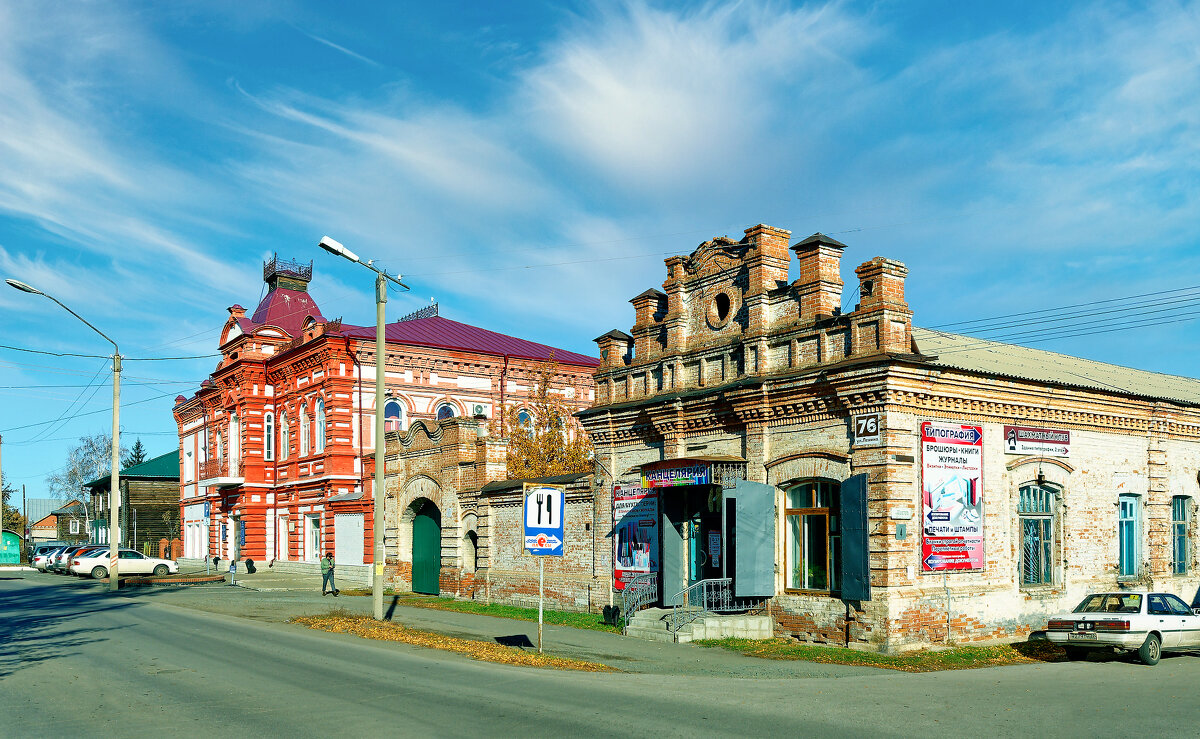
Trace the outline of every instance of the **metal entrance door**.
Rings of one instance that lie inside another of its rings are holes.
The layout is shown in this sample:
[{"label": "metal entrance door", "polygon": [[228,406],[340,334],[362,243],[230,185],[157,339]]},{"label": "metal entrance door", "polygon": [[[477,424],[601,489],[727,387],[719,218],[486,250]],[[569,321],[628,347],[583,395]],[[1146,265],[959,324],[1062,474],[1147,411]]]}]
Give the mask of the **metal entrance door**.
[{"label": "metal entrance door", "polygon": [[697,513],[691,517],[688,523],[689,586],[701,580],[717,578],[721,578],[722,525],[719,513]]},{"label": "metal entrance door", "polygon": [[441,559],[441,537],[440,510],[432,503],[428,501],[413,519],[413,562],[412,587],[414,592],[435,595],[439,594],[439,578]]}]

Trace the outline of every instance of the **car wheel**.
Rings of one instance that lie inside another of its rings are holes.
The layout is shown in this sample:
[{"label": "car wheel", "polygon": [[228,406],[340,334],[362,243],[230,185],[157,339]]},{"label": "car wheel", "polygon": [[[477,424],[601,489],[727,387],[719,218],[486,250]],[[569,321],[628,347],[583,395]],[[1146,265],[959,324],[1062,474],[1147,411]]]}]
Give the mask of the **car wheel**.
[{"label": "car wheel", "polygon": [[165,565],[159,565],[154,568],[153,573],[154,577],[166,577],[169,573],[169,568]]},{"label": "car wheel", "polygon": [[97,566],[92,569],[91,573],[91,577],[98,580],[106,578],[108,575],[107,569],[103,566]]},{"label": "car wheel", "polygon": [[1138,651],[1138,655],[1142,662],[1149,666],[1154,666],[1160,661],[1161,655],[1161,642],[1158,636],[1150,633]]},{"label": "car wheel", "polygon": [[1069,661],[1078,661],[1085,660],[1088,656],[1090,652],[1088,649],[1076,646],[1068,646],[1063,648]]}]

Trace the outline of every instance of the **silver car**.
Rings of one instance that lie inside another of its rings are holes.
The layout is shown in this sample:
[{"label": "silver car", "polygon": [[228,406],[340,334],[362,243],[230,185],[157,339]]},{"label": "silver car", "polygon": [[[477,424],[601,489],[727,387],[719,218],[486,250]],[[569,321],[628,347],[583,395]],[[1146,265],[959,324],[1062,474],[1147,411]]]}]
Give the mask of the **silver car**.
[{"label": "silver car", "polygon": [[1200,615],[1175,594],[1140,591],[1120,591],[1088,595],[1071,613],[1055,616],[1047,622],[1046,639],[1062,645],[1071,659],[1082,659],[1092,650],[1103,648],[1137,652],[1140,659],[1147,665],[1157,665],[1163,651],[1178,651],[1200,649]]}]

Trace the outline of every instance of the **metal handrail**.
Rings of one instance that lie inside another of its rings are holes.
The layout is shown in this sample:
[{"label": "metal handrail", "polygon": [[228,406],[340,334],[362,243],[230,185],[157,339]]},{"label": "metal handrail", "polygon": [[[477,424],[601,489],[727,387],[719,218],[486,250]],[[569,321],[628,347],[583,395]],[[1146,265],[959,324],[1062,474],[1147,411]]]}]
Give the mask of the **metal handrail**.
[{"label": "metal handrail", "polygon": [[672,611],[668,621],[668,628],[672,631],[677,631],[684,626],[708,614],[723,610],[732,610],[732,595],[731,588],[732,580],[727,578],[701,580],[675,594],[672,599]]},{"label": "metal handrail", "polygon": [[622,615],[626,629],[628,626],[630,617],[638,611],[651,605],[658,601],[658,576],[656,572],[638,575],[626,581],[626,586],[622,593]]}]

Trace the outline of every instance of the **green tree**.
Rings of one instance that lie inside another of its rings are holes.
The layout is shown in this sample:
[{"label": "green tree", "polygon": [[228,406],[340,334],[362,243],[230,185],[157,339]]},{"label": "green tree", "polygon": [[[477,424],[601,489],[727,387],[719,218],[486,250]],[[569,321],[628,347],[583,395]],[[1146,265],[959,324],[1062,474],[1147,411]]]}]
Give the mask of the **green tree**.
[{"label": "green tree", "polygon": [[27,524],[26,519],[14,506],[10,505],[10,501],[15,499],[16,490],[0,474],[0,513],[0,528],[8,529],[18,532],[23,538],[25,535],[24,531]]},{"label": "green tree", "polygon": [[136,441],[134,445],[126,455],[122,458],[122,468],[128,468],[142,463],[147,460],[146,450],[139,437]]},{"label": "green tree", "polygon": [[[111,436],[106,433],[98,433],[88,436],[81,437],[78,444],[68,451],[66,465],[58,472],[47,477],[46,481],[49,491],[58,498],[66,500],[80,496],[86,483],[109,474],[111,465]],[[121,448],[119,456],[124,456],[126,450]]]},{"label": "green tree", "polygon": [[551,357],[550,361],[538,364],[537,369],[537,384],[526,406],[510,405],[503,408],[497,423],[499,435],[508,439],[506,467],[509,479],[535,478],[590,471],[593,465],[593,448],[591,442],[560,395],[551,391],[558,364]]}]

